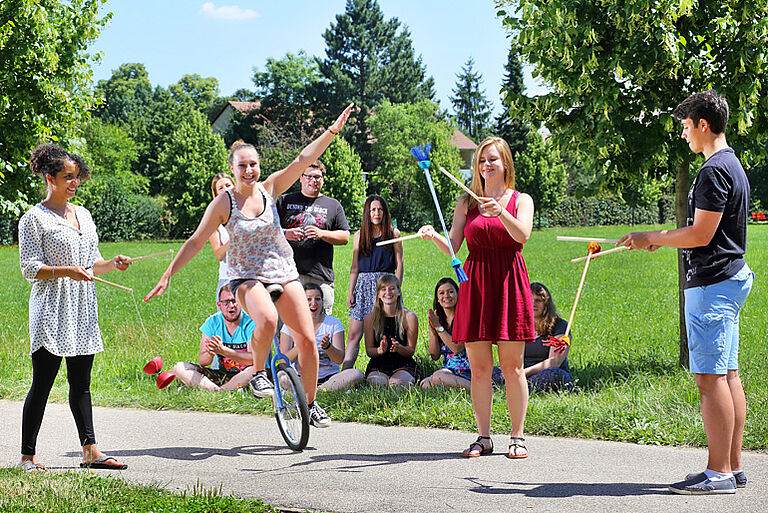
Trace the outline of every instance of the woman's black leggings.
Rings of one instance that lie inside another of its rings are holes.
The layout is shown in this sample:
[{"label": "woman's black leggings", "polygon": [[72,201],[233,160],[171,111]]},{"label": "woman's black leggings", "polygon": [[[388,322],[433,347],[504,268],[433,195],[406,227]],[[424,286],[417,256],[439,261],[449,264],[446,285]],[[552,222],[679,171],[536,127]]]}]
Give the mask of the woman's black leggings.
[{"label": "woman's black leggings", "polygon": [[[52,354],[44,348],[40,348],[32,354],[33,377],[31,386],[24,405],[22,423],[22,439],[21,454],[26,455],[35,455],[36,443],[50,391],[52,387],[59,369],[62,358]],[[91,372],[94,355],[81,355],[83,356],[66,357],[67,375],[69,386],[69,403],[77,428],[81,445],[95,444],[90,388]]]}]

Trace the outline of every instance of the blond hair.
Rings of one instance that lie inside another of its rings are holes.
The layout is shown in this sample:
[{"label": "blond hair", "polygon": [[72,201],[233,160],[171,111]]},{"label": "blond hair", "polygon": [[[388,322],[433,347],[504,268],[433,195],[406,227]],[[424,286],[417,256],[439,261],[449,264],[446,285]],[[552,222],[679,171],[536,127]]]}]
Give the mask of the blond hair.
[{"label": "blond hair", "polygon": [[379,296],[380,291],[385,285],[394,284],[398,287],[398,298],[396,306],[396,311],[394,316],[396,325],[396,329],[401,340],[405,340],[406,327],[405,324],[405,315],[406,311],[403,304],[402,293],[399,280],[395,275],[387,273],[383,275],[378,279],[376,289],[376,297],[374,305],[372,321],[374,340],[376,344],[384,337],[385,314],[383,310],[384,306]]},{"label": "blond hair", "polygon": [[[484,185],[485,187],[485,181],[480,170],[480,158],[484,150],[491,145],[495,146],[501,156],[505,172],[504,179],[506,187],[510,189],[515,189],[515,175],[513,159],[511,151],[506,141],[500,137],[490,136],[485,139],[480,143],[475,151],[474,158],[473,174],[470,189],[479,196],[485,196]],[[469,208],[475,207],[476,201],[467,195]]]}]

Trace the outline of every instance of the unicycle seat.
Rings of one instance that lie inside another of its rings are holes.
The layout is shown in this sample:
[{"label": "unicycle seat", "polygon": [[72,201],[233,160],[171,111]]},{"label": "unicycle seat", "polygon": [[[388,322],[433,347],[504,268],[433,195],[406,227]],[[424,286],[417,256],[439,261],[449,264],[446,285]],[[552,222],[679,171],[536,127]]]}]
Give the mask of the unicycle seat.
[{"label": "unicycle seat", "polygon": [[265,287],[267,291],[270,295],[272,302],[276,302],[281,296],[284,291],[284,289],[282,285],[278,283],[273,283],[269,284],[266,284]]}]

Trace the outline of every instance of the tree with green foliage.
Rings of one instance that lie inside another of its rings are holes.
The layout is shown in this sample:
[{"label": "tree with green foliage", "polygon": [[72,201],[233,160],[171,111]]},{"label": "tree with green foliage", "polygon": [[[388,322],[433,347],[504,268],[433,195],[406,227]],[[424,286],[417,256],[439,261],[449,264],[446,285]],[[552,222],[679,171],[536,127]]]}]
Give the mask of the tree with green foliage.
[{"label": "tree with green foliage", "polygon": [[434,98],[434,80],[426,75],[426,69],[419,57],[415,57],[409,32],[396,17],[386,21],[377,0],[347,0],[345,12],[336,16],[336,20],[323,35],[326,42],[326,58],[318,63],[320,71],[327,81],[323,98],[327,105],[325,117],[332,118],[351,101],[359,108],[356,127],[348,124],[345,135],[362,159],[364,169],[371,171],[373,164],[370,160],[369,117],[373,107],[385,99],[394,102],[413,102]]},{"label": "tree with green foliage", "polygon": [[525,89],[522,65],[516,51],[510,47],[507,62],[505,66],[505,75],[502,87],[502,102],[503,110],[495,119],[495,134],[505,140],[508,144],[515,158],[525,151],[529,128],[521,119],[512,116],[508,107],[503,103],[507,94],[523,95]]},{"label": "tree with green foliage", "polygon": [[366,198],[366,183],[360,159],[348,142],[340,137],[336,137],[324,152],[320,159],[326,165],[326,175],[322,192],[340,202],[344,210],[348,221],[353,230],[359,228],[361,223],[363,205]]},{"label": "tree with green foliage", "polygon": [[219,90],[218,80],[214,77],[210,77],[204,78],[197,74],[186,74],[176,83],[168,86],[169,91],[174,100],[184,106],[193,108],[204,114],[212,121],[211,117],[216,114],[213,111],[217,105]]},{"label": "tree with green foliage", "polygon": [[445,212],[450,212],[454,207],[460,189],[437,169],[441,166],[453,173],[457,173],[461,163],[459,150],[449,142],[455,129],[439,114],[437,105],[429,100],[424,100],[415,104],[394,104],[386,101],[376,107],[376,115],[371,118],[371,134],[375,141],[372,146],[372,156],[376,165],[375,172],[370,174],[369,192],[381,194],[388,202],[392,216],[396,219],[401,230],[417,230],[422,224],[438,224],[434,203],[423,173],[410,153],[412,146],[431,143],[432,177],[440,204]]},{"label": "tree with green foliage", "polygon": [[474,71],[474,61],[471,56],[462,68],[461,73],[457,74],[457,81],[451,100],[455,114],[455,118],[459,128],[463,130],[469,137],[477,141],[484,137],[488,128],[488,124],[491,114],[491,105],[485,96],[485,92],[481,89],[482,77],[480,73]]},{"label": "tree with green foliage", "polygon": [[556,207],[564,197],[567,180],[566,168],[556,146],[545,141],[541,135],[535,131],[529,131],[527,135],[526,150],[515,158],[514,163],[516,183],[515,187],[531,196],[534,202],[538,228],[541,228],[541,222],[543,211]]},{"label": "tree with green foliage", "polygon": [[97,58],[87,53],[88,45],[98,37],[100,28],[105,24],[111,15],[99,17],[98,9],[103,0],[73,0],[66,2],[51,0],[3,0],[0,5],[0,217],[18,217],[28,204],[35,201],[38,183],[27,170],[27,162],[32,148],[42,142],[53,141],[66,146],[75,134],[77,126],[88,118],[88,112],[94,103],[90,86],[91,76],[90,62]]},{"label": "tree with green foliage", "polygon": [[162,170],[163,194],[167,196],[169,208],[176,220],[170,236],[177,237],[187,237],[198,224],[207,205],[211,201],[210,192],[210,182],[217,173],[228,171],[227,161],[228,153],[220,137],[212,133],[207,118],[199,111],[186,111],[158,156],[158,166]]},{"label": "tree with green foliage", "polygon": [[153,97],[152,85],[149,80],[148,73],[144,65],[140,63],[124,63],[117,69],[113,71],[109,79],[99,81],[95,89],[96,95],[102,99],[102,103],[95,110],[95,114],[105,122],[116,125],[129,127],[129,133],[139,130],[152,107]]},{"label": "tree with green foliage", "polygon": [[313,112],[317,107],[319,95],[324,79],[314,58],[308,56],[303,50],[296,55],[288,53],[281,59],[268,58],[264,71],[254,70],[253,81],[256,88],[255,94],[261,100],[261,107],[250,116],[247,116],[249,122],[259,124],[272,123],[281,129],[297,135],[311,134],[316,127]]},{"label": "tree with green foliage", "polygon": [[[550,87],[550,93],[533,98],[511,92],[506,96],[512,113],[537,126],[544,123],[553,133],[554,142],[563,150],[576,152],[584,160],[602,171],[603,178],[611,187],[620,190],[633,182],[659,177],[671,171],[676,174],[676,206],[678,227],[685,225],[690,166],[695,159],[679,136],[680,130],[672,116],[674,106],[694,92],[715,88],[729,100],[731,119],[727,140],[746,160],[762,157],[766,148],[760,143],[768,131],[768,96],[765,92],[768,64],[764,48],[768,47],[768,0],[685,1],[657,0],[650,14],[646,3],[594,0],[517,0],[498,2],[499,13],[511,35],[513,48],[533,67],[533,77],[539,77]],[[680,289],[680,364],[687,364],[687,338],[683,321],[682,264],[679,251]]]}]

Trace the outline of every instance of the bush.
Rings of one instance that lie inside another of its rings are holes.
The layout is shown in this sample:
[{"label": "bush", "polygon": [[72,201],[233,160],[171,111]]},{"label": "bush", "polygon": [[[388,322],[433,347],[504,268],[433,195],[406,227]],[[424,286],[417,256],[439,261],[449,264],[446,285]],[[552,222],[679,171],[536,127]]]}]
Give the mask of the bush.
[{"label": "bush", "polygon": [[656,204],[640,207],[633,207],[614,197],[590,197],[581,199],[573,198],[568,198],[554,208],[543,210],[542,226],[594,226],[603,225],[675,223],[674,199],[669,197],[662,197]]},{"label": "bush", "polygon": [[79,188],[77,199],[77,203],[82,205],[90,211],[97,228],[97,232],[101,241],[122,241],[138,239],[159,237],[163,235],[163,231],[160,221],[163,211],[161,201],[136,192],[130,184],[118,176],[99,176],[92,178]]}]

